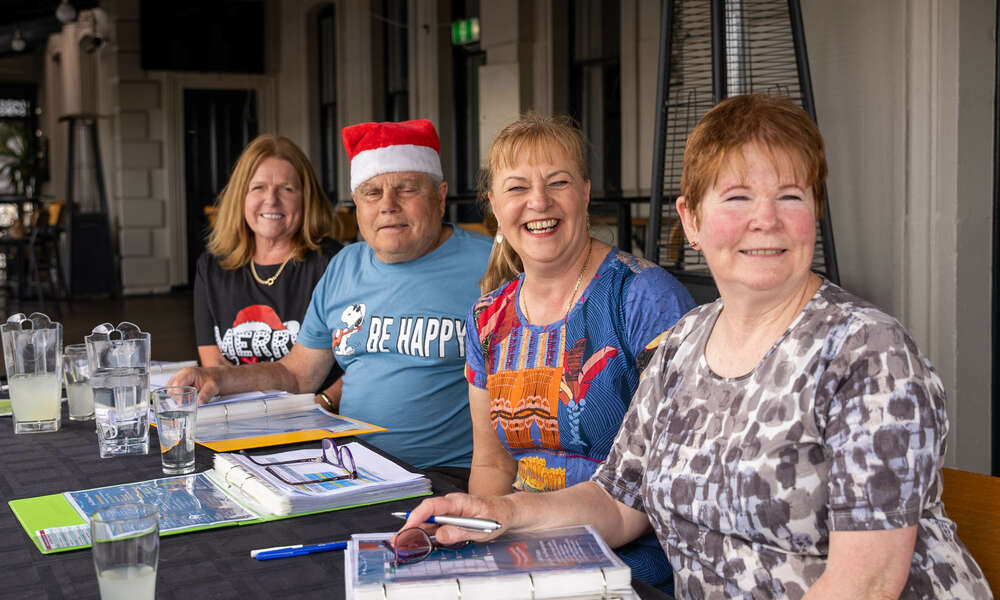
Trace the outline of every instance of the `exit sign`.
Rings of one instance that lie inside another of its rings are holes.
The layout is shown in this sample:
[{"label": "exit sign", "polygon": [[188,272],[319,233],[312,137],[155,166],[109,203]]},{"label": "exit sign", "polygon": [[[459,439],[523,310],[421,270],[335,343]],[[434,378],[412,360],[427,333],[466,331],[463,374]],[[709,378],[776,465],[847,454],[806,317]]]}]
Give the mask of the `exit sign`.
[{"label": "exit sign", "polygon": [[480,38],[480,27],[478,18],[470,18],[452,22],[452,41],[453,45],[461,45],[471,43],[478,42]]}]

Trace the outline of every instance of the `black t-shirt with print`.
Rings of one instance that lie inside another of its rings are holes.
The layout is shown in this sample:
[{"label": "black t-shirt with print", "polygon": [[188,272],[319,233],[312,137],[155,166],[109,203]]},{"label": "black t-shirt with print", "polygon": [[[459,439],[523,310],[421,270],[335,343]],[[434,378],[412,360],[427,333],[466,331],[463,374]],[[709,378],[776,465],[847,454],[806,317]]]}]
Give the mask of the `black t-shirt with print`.
[{"label": "black t-shirt with print", "polygon": [[[275,361],[286,355],[294,344],[311,298],[313,289],[324,273],[330,260],[343,246],[334,240],[324,239],[319,252],[309,252],[302,261],[290,260],[272,286],[265,286],[255,281],[249,264],[235,270],[222,269],[216,257],[205,251],[198,261],[194,292],[196,343],[200,346],[217,345],[224,358],[235,365]],[[258,276],[265,280],[276,273],[280,265],[255,265]],[[343,373],[336,363],[319,389],[325,389]]]}]

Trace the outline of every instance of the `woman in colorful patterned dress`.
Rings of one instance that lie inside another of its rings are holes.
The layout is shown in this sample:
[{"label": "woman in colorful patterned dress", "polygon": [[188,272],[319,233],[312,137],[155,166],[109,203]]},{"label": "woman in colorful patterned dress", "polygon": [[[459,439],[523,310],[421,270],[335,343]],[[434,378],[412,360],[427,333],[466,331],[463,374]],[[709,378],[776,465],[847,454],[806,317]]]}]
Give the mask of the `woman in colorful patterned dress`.
[{"label": "woman in colorful patterned dress", "polygon": [[[636,539],[653,528],[671,561],[679,598],[992,598],[982,572],[958,538],[941,502],[941,472],[948,426],[942,382],[902,325],[881,310],[811,272],[817,218],[822,215],[826,166],[822,136],[807,114],[786,98],[751,95],[728,98],[707,113],[688,139],[678,208],[688,240],[703,252],[722,297],[689,313],[664,335],[645,371],[611,452],[590,481],[555,493],[485,498],[457,495],[426,501],[412,513],[406,526],[414,526],[434,513],[495,518],[508,529],[540,529],[591,522],[612,545]],[[447,525],[436,531],[437,540],[448,545],[471,534]]]},{"label": "woman in colorful patterned dress", "polygon": [[[694,306],[687,291],[662,268],[591,238],[587,213],[590,187],[581,133],[566,119],[528,115],[505,128],[494,141],[480,186],[485,206],[498,220],[499,229],[487,273],[481,283],[485,295],[472,307],[466,330],[467,373],[474,432],[474,449],[469,488],[472,493],[483,495],[509,494],[513,491],[552,491],[589,479],[608,453],[639,380],[643,348]],[[618,549],[637,577],[653,585],[671,584],[670,569],[654,536]]]}]

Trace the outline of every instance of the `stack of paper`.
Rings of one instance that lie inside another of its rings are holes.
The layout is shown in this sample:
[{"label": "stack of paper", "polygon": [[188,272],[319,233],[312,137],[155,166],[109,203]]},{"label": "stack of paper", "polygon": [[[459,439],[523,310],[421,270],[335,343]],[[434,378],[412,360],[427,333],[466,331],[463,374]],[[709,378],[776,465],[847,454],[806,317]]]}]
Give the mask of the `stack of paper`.
[{"label": "stack of paper", "polygon": [[[280,516],[333,508],[361,505],[392,499],[429,493],[431,486],[430,481],[422,475],[410,472],[391,461],[357,443],[346,444],[350,450],[357,466],[358,480],[345,479],[300,485],[287,485],[263,466],[254,463],[273,463],[308,458],[315,458],[321,455],[320,448],[254,456],[254,461],[239,454],[217,454],[214,458],[214,472],[208,474],[228,490],[266,513]],[[346,471],[324,462],[300,462],[273,466],[287,481],[298,481],[342,476]]]}]

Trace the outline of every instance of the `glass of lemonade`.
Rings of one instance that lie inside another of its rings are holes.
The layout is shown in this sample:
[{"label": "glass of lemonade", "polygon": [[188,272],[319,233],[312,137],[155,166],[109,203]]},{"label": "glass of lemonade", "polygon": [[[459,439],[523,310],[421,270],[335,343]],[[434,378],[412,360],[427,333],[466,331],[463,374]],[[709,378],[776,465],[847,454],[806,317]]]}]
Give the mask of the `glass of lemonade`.
[{"label": "glass of lemonade", "polygon": [[62,361],[62,324],[52,322],[48,316],[41,313],[33,313],[27,317],[21,312],[10,317],[0,327],[13,416],[14,432],[18,434],[58,431],[61,423]]},{"label": "glass of lemonade", "polygon": [[63,357],[63,370],[68,401],[70,420],[81,421],[94,419],[94,399],[90,381],[90,370],[87,353],[86,344],[74,344],[65,346]]},{"label": "glass of lemonade", "polygon": [[156,507],[148,504],[137,503],[113,505],[102,508],[91,515],[90,524],[93,558],[102,600],[150,600],[154,598],[159,549],[159,536],[158,513]]},{"label": "glass of lemonade", "polygon": [[97,436],[101,458],[139,454],[148,454],[150,334],[141,332],[137,326],[123,321],[117,328],[107,323],[95,327],[92,333],[85,338],[91,375],[90,381],[94,399]]},{"label": "glass of lemonade", "polygon": [[197,388],[187,386],[160,387],[152,392],[152,401],[155,409],[157,433],[161,450],[162,468],[164,474],[185,474],[195,471],[195,441],[197,398]]}]

